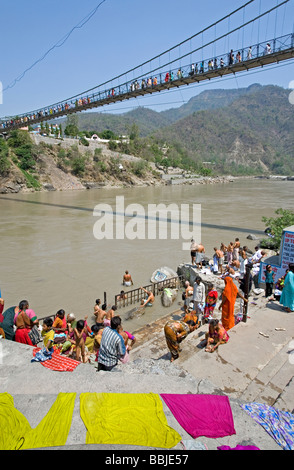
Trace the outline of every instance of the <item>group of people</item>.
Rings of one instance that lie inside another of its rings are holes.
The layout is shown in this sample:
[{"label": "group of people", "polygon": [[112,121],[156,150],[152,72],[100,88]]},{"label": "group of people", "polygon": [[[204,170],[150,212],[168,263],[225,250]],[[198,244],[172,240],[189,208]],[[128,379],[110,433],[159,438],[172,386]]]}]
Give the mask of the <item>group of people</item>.
[{"label": "group of people", "polygon": [[[206,288],[200,276],[196,275],[194,286],[189,281],[185,281],[185,290],[182,294],[184,314],[182,321],[168,321],[164,329],[166,341],[171,357],[172,362],[179,357],[180,343],[193,331],[206,321],[209,325],[208,330],[205,336],[204,344],[207,352],[213,352],[222,344],[227,343],[229,339],[228,331],[234,327],[238,319],[235,313],[236,298],[240,299],[240,314],[243,318],[245,304],[248,303],[248,296],[245,299],[245,266],[250,263],[248,290],[247,295],[250,291],[253,283],[257,287],[261,260],[266,256],[266,252],[255,246],[255,253],[248,257],[248,247],[241,247],[240,241],[237,237],[234,242],[230,242],[227,247],[222,242],[220,248],[214,247],[214,273],[220,273],[225,285],[220,297],[213,283],[209,283]],[[294,264],[290,264],[284,276],[278,280],[277,285],[279,294],[278,299],[286,312],[294,312]],[[202,244],[197,245],[194,239],[191,239],[191,262],[194,267],[202,270],[203,256],[205,249]],[[272,266],[267,264],[265,279],[265,297],[271,300],[275,283]],[[214,311],[220,299],[218,308],[221,313],[221,319],[214,318]],[[224,272],[225,262],[227,266]]]},{"label": "group of people", "polygon": [[[17,305],[4,310],[4,299],[0,296],[0,338],[36,347],[40,342],[44,343],[42,349],[45,353],[53,353],[56,349],[61,354],[71,357],[83,363],[88,362],[91,355],[98,364],[97,370],[111,370],[120,361],[125,364],[129,359],[129,352],[136,340],[132,334],[124,330],[122,326],[121,318],[115,314],[116,307],[112,306],[107,312],[105,304],[100,309],[100,299],[97,299],[94,308],[94,313],[97,321],[90,327],[87,321],[87,316],[82,320],[77,320],[73,313],[66,314],[62,308],[53,316],[44,318],[41,325],[34,311],[30,309],[28,300],[23,300]],[[100,315],[103,311],[102,322]]]},{"label": "group of people", "polygon": [[[29,306],[29,302],[24,300],[4,311],[4,301],[0,293],[0,337],[35,347],[42,339],[44,348],[48,352],[58,349],[61,353],[86,363],[93,354],[98,365],[97,370],[111,371],[119,362],[126,363],[129,359],[129,353],[137,338],[123,329],[121,317],[117,313],[117,308],[115,304],[108,309],[106,303],[102,304],[101,299],[96,299],[93,313],[97,321],[90,327],[87,321],[87,316],[82,320],[76,320],[74,313],[66,314],[63,309],[58,310],[54,317],[46,317],[41,326],[36,314]],[[245,296],[245,266],[250,262],[250,271],[249,288],[250,292],[254,279],[254,271],[267,254],[256,246],[255,253],[249,256],[247,247],[241,247],[239,238],[225,246],[222,242],[220,248],[214,248],[218,271],[224,281],[224,288],[220,296],[213,283],[209,283],[206,288],[202,278],[197,274],[193,286],[186,280],[183,295],[184,307],[183,318],[177,321],[171,320],[167,322],[164,328],[165,339],[173,361],[179,357],[181,342],[202,324],[208,323],[208,331],[205,336],[204,344],[207,352],[213,352],[222,344],[227,343],[229,339],[229,332],[236,324],[235,309],[236,299],[240,299],[240,315],[249,299]],[[267,265],[265,281],[266,287],[265,296],[271,300],[273,294],[287,312],[294,312],[294,264],[290,264],[284,276],[276,281],[271,265]],[[205,250],[203,244],[197,244],[191,239],[191,264],[201,270],[203,266]],[[141,287],[145,294],[140,306],[153,306],[155,299],[153,293]],[[129,287],[133,285],[132,277],[129,272],[125,271],[122,282],[124,286]],[[214,311],[219,300],[218,308],[221,313],[220,320],[215,318]],[[124,296],[126,292],[122,291],[120,295]],[[275,295],[273,289],[276,285]]]}]

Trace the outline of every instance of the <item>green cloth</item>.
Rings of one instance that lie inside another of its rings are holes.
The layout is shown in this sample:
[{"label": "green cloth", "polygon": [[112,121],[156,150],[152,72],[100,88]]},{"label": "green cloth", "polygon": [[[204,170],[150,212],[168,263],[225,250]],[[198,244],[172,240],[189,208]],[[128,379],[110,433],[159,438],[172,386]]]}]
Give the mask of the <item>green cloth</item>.
[{"label": "green cloth", "polygon": [[63,446],[66,442],[71,425],[76,393],[59,393],[56,400],[46,415],[37,426],[36,428],[32,429],[28,421],[23,414],[14,407],[14,401],[12,396],[7,393],[0,393],[0,450],[20,450],[47,447]]},{"label": "green cloth", "polygon": [[159,395],[151,393],[146,394],[94,393],[82,393],[80,396],[80,409],[81,417],[87,429],[86,444],[105,444],[134,445],[150,447],[167,448],[172,448],[181,441],[181,436],[173,429],[169,427],[163,409],[162,402]]}]

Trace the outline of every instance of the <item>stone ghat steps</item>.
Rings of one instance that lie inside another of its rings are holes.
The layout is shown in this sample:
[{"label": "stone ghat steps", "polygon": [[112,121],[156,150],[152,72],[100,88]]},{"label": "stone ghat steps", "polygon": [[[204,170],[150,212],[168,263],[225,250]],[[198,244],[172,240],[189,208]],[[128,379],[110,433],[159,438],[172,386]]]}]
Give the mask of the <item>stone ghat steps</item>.
[{"label": "stone ghat steps", "polygon": [[[291,342],[294,337],[293,314],[284,313],[277,303],[267,303],[265,298],[257,298],[250,305],[247,323],[239,323],[229,332],[230,338],[228,344],[220,346],[218,350],[212,354],[205,352],[202,341],[208,329],[207,325],[201,327],[186,338],[181,345],[182,350],[178,359],[170,366],[182,369],[182,374],[187,373],[199,380],[205,378],[230,397],[241,398],[247,402],[254,401],[265,403],[289,411],[294,410],[294,366],[291,354]],[[145,367],[158,368],[160,364],[170,362],[170,354],[167,348],[163,330],[166,319],[161,319],[150,327],[150,335],[145,329],[145,336],[138,334],[138,346],[131,351],[129,363],[118,367],[128,373],[132,373],[136,367],[143,367],[140,361],[145,362]],[[181,315],[180,311],[174,315],[174,319],[179,319]],[[147,359],[154,362],[149,366]]]}]

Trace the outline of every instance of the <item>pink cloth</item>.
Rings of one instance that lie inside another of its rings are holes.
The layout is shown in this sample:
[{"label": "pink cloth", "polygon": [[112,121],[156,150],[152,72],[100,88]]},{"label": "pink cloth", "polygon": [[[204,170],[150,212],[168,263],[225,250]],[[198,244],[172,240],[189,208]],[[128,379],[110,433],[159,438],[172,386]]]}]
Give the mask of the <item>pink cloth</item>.
[{"label": "pink cloth", "polygon": [[247,446],[237,445],[236,447],[232,448],[229,446],[224,445],[216,448],[219,450],[250,450],[248,451],[257,450],[261,450],[258,447],[254,446]]},{"label": "pink cloth", "polygon": [[197,395],[189,394],[185,395],[177,394],[162,394],[160,395],[175,417],[181,426],[194,438],[201,436],[205,436],[211,438],[218,438],[236,434],[231,407],[228,397],[217,395]]}]

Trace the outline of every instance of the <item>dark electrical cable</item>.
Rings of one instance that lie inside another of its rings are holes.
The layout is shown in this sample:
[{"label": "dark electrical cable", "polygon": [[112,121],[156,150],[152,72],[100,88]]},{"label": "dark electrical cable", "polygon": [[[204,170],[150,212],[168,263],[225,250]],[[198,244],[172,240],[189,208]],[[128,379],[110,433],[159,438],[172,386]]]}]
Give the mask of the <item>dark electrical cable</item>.
[{"label": "dark electrical cable", "polygon": [[56,48],[61,48],[71,35],[76,29],[81,29],[95,14],[99,8],[106,0],[102,0],[91,12],[76,25],[61,39],[43,54],[43,56],[37,60],[29,67],[18,77],[12,82],[13,83],[9,85],[2,91],[5,91],[10,88],[13,88],[16,84],[18,82],[25,76],[25,74],[38,64],[40,62],[44,60],[45,58],[50,52]]}]

